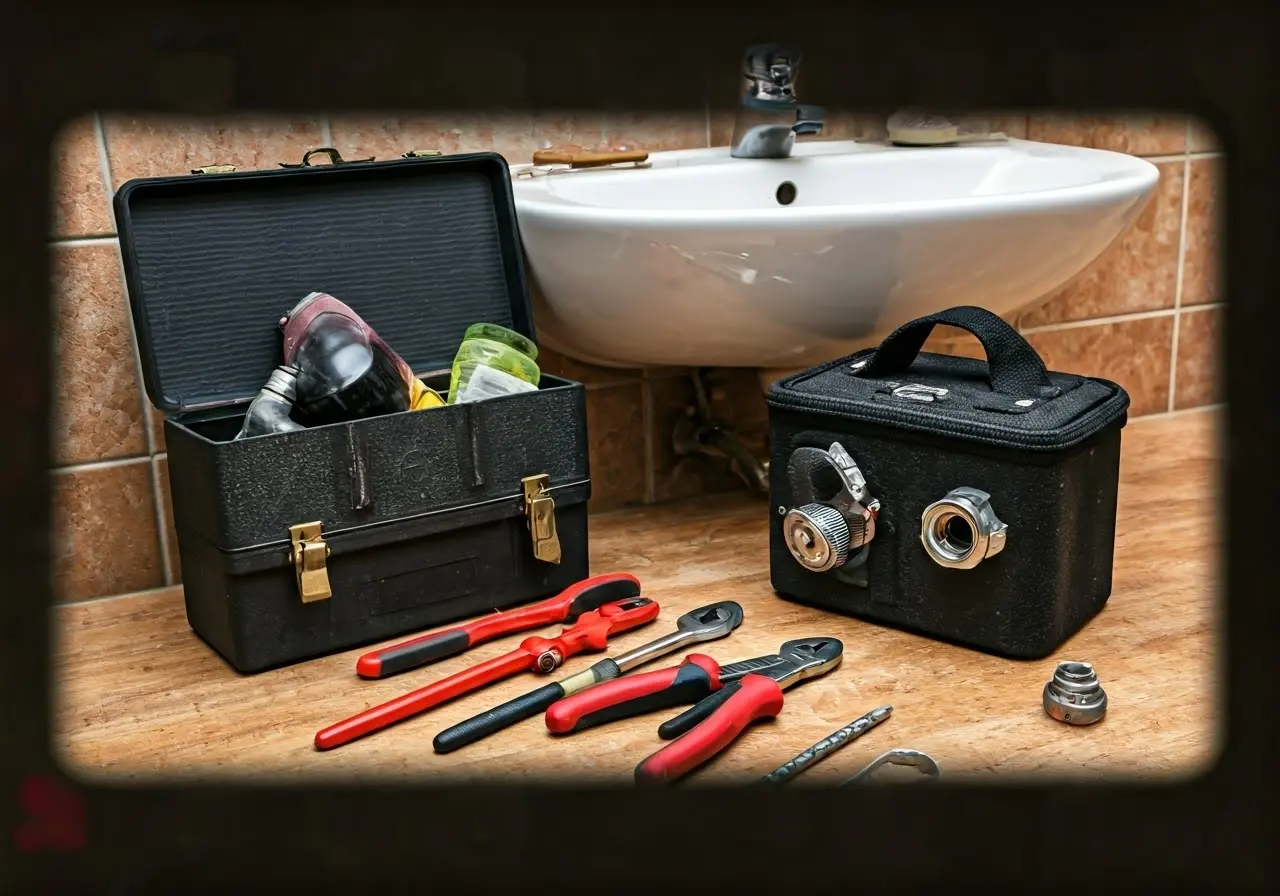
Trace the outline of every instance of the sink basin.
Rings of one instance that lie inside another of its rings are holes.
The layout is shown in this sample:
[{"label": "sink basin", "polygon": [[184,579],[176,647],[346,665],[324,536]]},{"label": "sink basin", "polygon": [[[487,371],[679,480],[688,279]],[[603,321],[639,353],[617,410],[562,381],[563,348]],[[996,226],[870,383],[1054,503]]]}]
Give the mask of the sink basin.
[{"label": "sink basin", "polygon": [[1003,315],[1034,303],[1077,275],[1134,222],[1154,190],[1159,175],[1153,164],[1125,154],[1010,139],[1003,143],[920,148],[833,141],[798,143],[791,159],[734,160],[726,147],[654,153],[649,168],[590,169],[520,177],[531,165],[512,166],[517,213],[532,279],[539,338],[552,349],[607,366],[681,365],[796,369],[829,360],[879,340],[893,328],[915,317],[953,305],[976,304]]}]

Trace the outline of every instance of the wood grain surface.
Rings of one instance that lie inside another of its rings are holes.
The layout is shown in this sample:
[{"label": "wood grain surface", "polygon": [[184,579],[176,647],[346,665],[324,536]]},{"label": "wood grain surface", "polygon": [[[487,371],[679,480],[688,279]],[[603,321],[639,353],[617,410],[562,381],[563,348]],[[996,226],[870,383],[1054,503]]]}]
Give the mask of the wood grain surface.
[{"label": "wood grain surface", "polygon": [[[831,634],[846,644],[841,668],[789,690],[779,718],[758,724],[689,783],[747,780],[767,773],[819,739],[879,705],[894,705],[893,718],[797,778],[797,787],[843,780],[886,749],[921,749],[937,759],[945,777],[1040,776],[1193,776],[1212,765],[1220,739],[1218,630],[1217,415],[1211,410],[1130,422],[1124,435],[1114,594],[1105,610],[1051,659],[1033,662],[1005,660],[783,601],[771,592],[767,570],[766,504],[743,494],[616,512],[592,518],[592,569],[633,571],[663,608],[656,622],[615,639],[612,654],[664,635],[679,614],[711,601],[734,598],[745,608],[745,623],[734,635],[699,648],[724,663],[769,652],[789,638]],[[357,650],[254,676],[239,676],[188,629],[179,588],[59,607],[55,682],[56,742],[67,770],[86,779],[253,776],[338,779],[419,777],[493,781],[507,779],[631,784],[634,765],[660,745],[655,727],[672,713],[641,717],[561,738],[550,736],[538,717],[449,755],[434,755],[430,739],[445,727],[549,681],[525,673],[372,736],[322,754],[312,747],[313,733],[332,722],[516,646],[522,635],[499,640],[438,664],[375,683],[355,677]],[[1041,688],[1063,658],[1093,662],[1110,697],[1109,715],[1096,726],[1078,729],[1053,721],[1041,710]],[[601,655],[578,655],[557,676],[584,670]],[[641,668],[651,670],[678,662],[679,653]]]}]

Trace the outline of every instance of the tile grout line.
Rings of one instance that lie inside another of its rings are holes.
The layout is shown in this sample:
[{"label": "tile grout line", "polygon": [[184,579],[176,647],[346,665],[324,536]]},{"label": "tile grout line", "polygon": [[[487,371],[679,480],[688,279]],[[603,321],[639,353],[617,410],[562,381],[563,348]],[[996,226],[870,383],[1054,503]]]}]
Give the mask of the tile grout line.
[{"label": "tile grout line", "polygon": [[72,475],[84,472],[93,472],[108,469],[138,465],[151,461],[150,455],[139,455],[131,457],[107,459],[53,467],[47,469],[48,475]]},{"label": "tile grout line", "polygon": [[118,243],[118,237],[113,233],[87,235],[71,237],[61,237],[49,240],[48,244],[51,248],[66,247],[108,245],[114,245]]},{"label": "tile grout line", "polygon": [[1215,410],[1222,410],[1227,406],[1223,401],[1208,404],[1191,406],[1170,411],[1158,411],[1133,417],[1132,421],[1158,420]]},{"label": "tile grout line", "polygon": [[705,136],[705,146],[711,149],[711,139],[712,135],[710,102],[709,96],[704,98],[704,114]]},{"label": "tile grout line", "polygon": [[654,504],[656,499],[656,478],[655,465],[656,443],[654,432],[654,403],[649,381],[641,381],[642,415],[644,430],[645,476],[645,485],[644,504],[649,505]]},{"label": "tile grout line", "polygon": [[328,112],[321,112],[318,117],[318,121],[322,146],[333,147],[333,141],[330,117]]},{"label": "tile grout line", "polygon": [[[1221,156],[1222,152],[1214,151],[1191,152],[1184,149],[1182,153],[1170,154],[1142,155],[1137,157],[1152,163],[1170,163],[1181,162],[1188,158],[1192,159],[1215,158]],[[1189,132],[1187,138],[1187,145],[1191,144]],[[1191,125],[1188,125],[1188,132]]]},{"label": "tile grout line", "polygon": [[108,217],[113,237],[118,231],[118,224],[116,220],[113,199],[115,192],[110,165],[105,126],[101,113],[95,112],[93,116],[95,146],[98,154],[99,172],[102,179],[103,197],[107,207]]},{"label": "tile grout line", "polygon": [[[164,586],[173,584],[173,572],[169,558],[166,520],[158,477],[157,465],[154,460],[157,448],[153,410],[145,390],[141,350],[132,313],[132,307],[128,300],[123,257],[117,238],[115,255],[117,263],[118,276],[123,296],[135,371],[135,379],[149,464],[149,480],[152,503],[152,511],[155,523]],[[95,113],[95,135],[105,192],[112,198],[116,194],[105,129],[101,114]],[[112,226],[118,232],[119,227],[114,217],[114,203],[109,202],[112,207]]]},{"label": "tile grout line", "polygon": [[1178,310],[1174,308],[1159,309],[1071,321],[1060,322],[1038,326],[1025,328],[1020,331],[1024,334],[1034,334],[1082,328],[1100,325],[1175,316]]},{"label": "tile grout line", "polygon": [[170,547],[162,494],[160,467],[160,456],[153,454],[150,460],[150,475],[157,520],[157,528],[161,557],[161,564],[164,585],[168,587],[174,585],[176,580],[170,557]]},{"label": "tile grout line", "polygon": [[1187,151],[1183,164],[1183,185],[1181,199],[1179,241],[1175,282],[1174,313],[1171,338],[1171,353],[1168,382],[1169,395],[1166,409],[1172,413],[1176,408],[1176,394],[1182,296],[1184,284],[1184,272],[1189,210],[1190,179],[1191,175],[1190,166],[1191,124],[1189,118],[1186,124]]},{"label": "tile grout line", "polygon": [[58,601],[52,606],[55,611],[59,609],[92,604],[105,601],[144,596],[154,596],[174,586],[159,586],[138,590],[122,592],[74,600]]}]

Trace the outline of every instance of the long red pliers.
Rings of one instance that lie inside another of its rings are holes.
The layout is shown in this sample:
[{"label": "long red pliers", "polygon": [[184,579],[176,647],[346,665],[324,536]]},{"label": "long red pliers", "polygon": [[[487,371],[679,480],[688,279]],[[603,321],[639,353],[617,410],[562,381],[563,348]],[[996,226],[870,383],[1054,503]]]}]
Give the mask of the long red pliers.
[{"label": "long red pliers", "polygon": [[553,638],[531,637],[524,639],[516,650],[445,678],[325,728],[315,735],[315,746],[322,750],[331,749],[404,720],[465,694],[523,671],[548,673],[558,668],[565,659],[585,651],[604,651],[611,635],[638,627],[653,620],[659,613],[659,604],[647,598],[639,597],[610,603],[580,615],[576,623]]},{"label": "long red pliers", "polygon": [[791,640],[782,644],[777,654],[758,657],[723,666],[708,656],[692,653],[679,665],[644,674],[620,677],[560,700],[546,711],[546,726],[555,733],[566,733],[648,712],[689,703],[696,705],[658,727],[659,737],[672,742],[642,761],[634,772],[638,783],[668,783],[686,775],[728,747],[754,720],[775,716],[782,710],[784,690],[804,680],[830,672],[840,664],[844,647],[838,639],[825,637]]},{"label": "long red pliers", "polygon": [[472,622],[420,636],[364,654],[357,659],[357,675],[367,679],[379,679],[417,668],[461,653],[475,646],[501,636],[574,619],[609,602],[638,597],[641,593],[640,581],[629,573],[611,573],[591,577],[575,583],[554,597],[520,608],[492,614]]}]

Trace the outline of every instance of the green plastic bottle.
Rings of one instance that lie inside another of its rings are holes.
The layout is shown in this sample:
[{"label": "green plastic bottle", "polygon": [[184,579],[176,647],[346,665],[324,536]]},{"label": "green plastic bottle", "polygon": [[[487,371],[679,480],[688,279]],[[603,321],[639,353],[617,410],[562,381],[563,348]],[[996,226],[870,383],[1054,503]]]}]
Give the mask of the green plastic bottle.
[{"label": "green plastic bottle", "polygon": [[540,370],[536,362],[538,347],[525,336],[501,326],[489,323],[476,323],[467,329],[452,365],[448,404],[459,404],[536,389],[540,379]]}]

